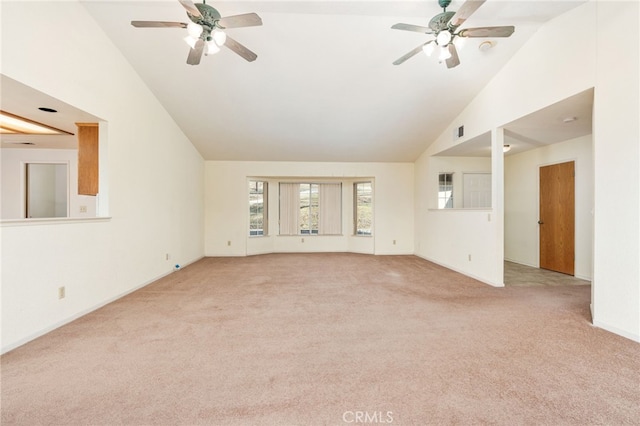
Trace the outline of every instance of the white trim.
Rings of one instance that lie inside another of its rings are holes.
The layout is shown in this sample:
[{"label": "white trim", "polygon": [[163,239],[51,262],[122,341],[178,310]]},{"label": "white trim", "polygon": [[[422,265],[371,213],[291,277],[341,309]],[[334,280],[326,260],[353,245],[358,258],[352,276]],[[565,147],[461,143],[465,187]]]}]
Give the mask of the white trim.
[{"label": "white trim", "polygon": [[58,328],[76,320],[113,302],[125,296],[143,288],[173,273],[185,268],[185,267],[202,259],[204,255],[194,260],[183,265],[178,269],[174,269],[166,273],[160,275],[133,288],[97,304],[87,309],[81,311],[71,316],[61,320],[53,324],[1,348],[0,354],[4,354],[44,335]]},{"label": "white trim", "polygon": [[444,212],[459,211],[457,212],[464,211],[474,212],[483,211],[492,212],[495,210],[491,207],[482,207],[480,208],[432,208],[426,209],[430,212]]},{"label": "white trim", "polygon": [[472,275],[448,265],[421,255],[414,253],[414,255],[428,261],[456,272],[481,282],[490,286],[498,288],[505,287],[504,283],[497,283],[491,282],[479,277]]},{"label": "white trim", "polygon": [[592,284],[592,278],[588,276],[582,275],[580,275],[574,274],[574,277],[580,279],[591,282]]},{"label": "white trim", "polygon": [[63,218],[38,218],[16,219],[10,219],[0,220],[0,227],[30,226],[39,225],[50,225],[67,224],[84,223],[107,222],[111,221],[111,217],[90,217],[82,218],[67,217]]},{"label": "white trim", "polygon": [[524,262],[512,259],[505,257],[504,260],[505,261],[513,263],[539,269],[539,266],[537,265],[531,264]]},{"label": "white trim", "polygon": [[593,320],[593,326],[600,328],[604,330],[639,343],[640,343],[640,334],[630,333],[627,331],[605,323],[599,321]]}]

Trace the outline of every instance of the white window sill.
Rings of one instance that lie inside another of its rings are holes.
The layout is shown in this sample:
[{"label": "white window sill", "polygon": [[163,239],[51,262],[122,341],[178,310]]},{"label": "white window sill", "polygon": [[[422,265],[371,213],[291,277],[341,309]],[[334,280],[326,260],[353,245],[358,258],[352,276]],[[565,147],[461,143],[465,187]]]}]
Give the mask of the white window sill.
[{"label": "white window sill", "polygon": [[65,217],[67,218],[40,218],[18,219],[6,219],[0,220],[0,226],[3,227],[27,226],[46,225],[70,224],[85,223],[109,222],[112,217],[95,217],[71,218]]},{"label": "white window sill", "polygon": [[492,212],[494,208],[445,208],[441,209],[437,208],[431,208],[427,210],[430,211],[438,212],[455,211],[457,212],[462,211],[481,212],[485,211],[486,212]]}]

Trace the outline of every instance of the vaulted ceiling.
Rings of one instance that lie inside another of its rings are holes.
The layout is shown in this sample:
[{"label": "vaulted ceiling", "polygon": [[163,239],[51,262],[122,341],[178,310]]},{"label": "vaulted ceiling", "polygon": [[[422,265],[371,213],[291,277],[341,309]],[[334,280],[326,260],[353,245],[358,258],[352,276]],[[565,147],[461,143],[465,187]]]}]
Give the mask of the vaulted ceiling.
[{"label": "vaulted ceiling", "polygon": [[[185,10],[177,0],[145,1],[104,1],[84,0],[83,4],[97,23],[123,54],[206,160],[335,161],[399,162],[414,161],[530,37],[547,21],[579,5],[583,1],[486,1],[461,27],[515,25],[515,33],[509,38],[469,39],[459,53],[461,64],[452,69],[421,53],[397,66],[391,62],[434,37],[415,32],[392,30],[391,25],[400,22],[426,26],[431,18],[442,11],[436,0],[414,1],[260,1],[207,1],[224,16],[255,12],[262,18],[263,26],[227,29],[227,33],[259,56],[249,63],[229,49],[206,57],[196,66],[185,64],[189,48],[183,40],[187,30],[180,28],[134,28],[129,22],[136,20],[189,22]],[[478,48],[485,39],[493,42],[493,47],[484,52]],[[447,10],[456,11],[465,1],[454,0]]]}]

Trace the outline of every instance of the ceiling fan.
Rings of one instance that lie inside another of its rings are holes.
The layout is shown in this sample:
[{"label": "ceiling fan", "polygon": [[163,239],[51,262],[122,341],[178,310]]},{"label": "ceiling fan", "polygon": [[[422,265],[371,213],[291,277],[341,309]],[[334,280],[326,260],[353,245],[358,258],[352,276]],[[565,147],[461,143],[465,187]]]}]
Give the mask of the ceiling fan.
[{"label": "ceiling fan", "polygon": [[222,17],[216,9],[206,4],[206,0],[201,3],[195,3],[191,0],[177,0],[186,9],[187,15],[191,22],[187,23],[179,22],[151,21],[131,21],[131,25],[138,28],[187,28],[188,34],[185,40],[190,47],[186,64],[195,65],[199,64],[203,54],[208,55],[217,53],[222,46],[226,46],[246,60],[251,62],[258,58],[256,54],[227,35],[223,29],[256,26],[262,25],[262,20],[257,14],[253,13]]},{"label": "ceiling fan", "polygon": [[427,27],[401,23],[395,24],[390,28],[435,35],[435,40],[431,40],[417,47],[393,62],[394,65],[399,65],[423,50],[429,56],[438,48],[440,49],[439,56],[439,61],[445,61],[447,68],[456,67],[460,62],[454,41],[456,38],[497,37],[510,37],[515,30],[515,26],[503,26],[468,28],[459,30],[457,29],[487,0],[467,0],[457,12],[449,12],[445,9],[450,5],[451,0],[438,0],[439,5],[443,8],[443,12],[433,17]]}]

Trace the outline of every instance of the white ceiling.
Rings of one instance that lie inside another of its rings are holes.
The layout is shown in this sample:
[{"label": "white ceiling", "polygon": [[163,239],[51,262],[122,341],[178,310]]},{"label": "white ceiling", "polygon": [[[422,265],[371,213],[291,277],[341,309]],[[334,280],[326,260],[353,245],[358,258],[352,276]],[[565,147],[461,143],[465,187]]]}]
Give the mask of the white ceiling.
[{"label": "white ceiling", "polygon": [[[2,92],[0,99],[0,109],[15,115],[62,130],[71,134],[49,135],[38,135],[4,134],[0,135],[0,139],[2,143],[2,148],[73,149],[77,148],[77,139],[75,135],[77,131],[76,123],[99,122],[100,118],[94,116],[10,78],[0,74],[0,85]],[[41,111],[40,107],[55,109],[56,113]]]},{"label": "white ceiling", "polygon": [[[585,91],[520,118],[504,126],[504,144],[509,145],[510,150],[503,155],[508,156],[544,146],[591,134],[592,130],[593,88]],[[437,154],[439,156],[456,156],[491,157],[491,133],[487,132],[463,143],[454,146]]]},{"label": "white ceiling", "polygon": [[[428,35],[389,29],[394,24],[400,22],[425,26],[434,15],[442,12],[436,0],[410,1],[326,1],[304,0],[280,1],[207,1],[224,16],[255,12],[262,18],[264,26],[228,29],[228,34],[258,54],[257,61],[249,63],[227,48],[215,56],[204,57],[198,66],[186,65],[188,48],[182,39],[187,31],[174,28],[135,28],[130,25],[131,20],[188,21],[185,11],[177,0],[145,1],[105,1],[83,0],[83,4],[106,34],[127,59],[206,160],[301,161],[338,161],[385,162],[414,161],[543,23],[585,2],[581,0],[555,1],[511,1],[489,0],[461,27],[515,25],[516,31],[510,38],[494,39],[495,47],[483,53],[477,48],[482,39],[469,39],[459,54],[462,65],[450,70],[433,58],[419,54],[398,67],[391,64],[394,60],[430,39]],[[448,10],[456,11],[464,0],[453,0]]]}]

